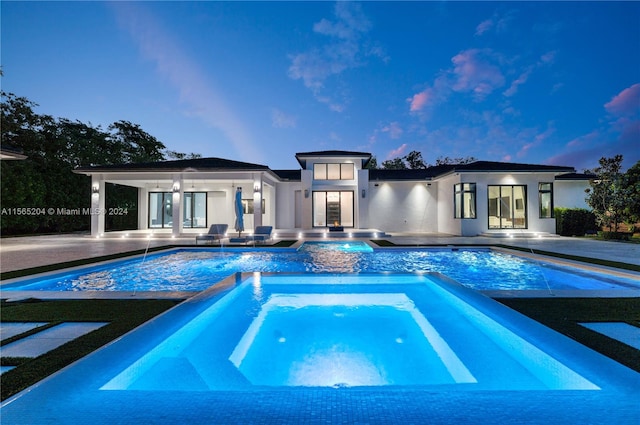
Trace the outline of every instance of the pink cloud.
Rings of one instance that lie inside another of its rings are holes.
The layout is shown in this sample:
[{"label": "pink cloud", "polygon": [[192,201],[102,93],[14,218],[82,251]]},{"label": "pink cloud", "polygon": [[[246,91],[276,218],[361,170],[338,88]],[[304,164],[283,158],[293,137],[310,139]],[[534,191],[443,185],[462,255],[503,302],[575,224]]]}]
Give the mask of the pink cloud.
[{"label": "pink cloud", "polygon": [[481,35],[490,30],[494,25],[493,21],[491,19],[487,19],[479,24],[476,28],[476,32],[475,35]]},{"label": "pink cloud", "polygon": [[470,49],[460,53],[452,58],[454,68],[452,72],[455,77],[452,87],[453,90],[459,92],[472,92],[477,100],[482,100],[495,89],[504,85],[505,80],[498,66],[493,63],[497,57],[491,50],[487,49],[482,50],[476,49]]},{"label": "pink cloud", "polygon": [[410,112],[417,112],[423,109],[426,105],[430,98],[429,93],[429,89],[428,89],[416,94],[410,98],[406,100],[410,102]]},{"label": "pink cloud", "polygon": [[625,89],[611,99],[612,100],[604,105],[605,109],[610,113],[617,116],[630,116],[634,115],[640,111],[640,83],[637,83]]},{"label": "pink cloud", "polygon": [[393,150],[388,153],[387,158],[388,159],[392,159],[403,156],[407,148],[407,144],[405,143],[400,146],[396,149]]}]

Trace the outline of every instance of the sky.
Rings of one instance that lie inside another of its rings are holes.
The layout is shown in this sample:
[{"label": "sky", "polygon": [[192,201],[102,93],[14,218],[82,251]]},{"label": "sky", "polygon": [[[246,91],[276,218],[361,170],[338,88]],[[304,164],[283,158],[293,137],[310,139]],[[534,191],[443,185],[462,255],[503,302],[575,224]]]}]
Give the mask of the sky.
[{"label": "sky", "polygon": [[273,169],[298,169],[295,153],[324,150],[343,150],[373,153],[378,163],[419,150],[426,162],[433,165],[438,157],[474,157],[480,160],[570,166],[580,171],[597,167],[599,158],[623,154],[625,169],[640,160],[640,2],[458,2],[454,1],[370,2],[212,2],[15,2],[1,1],[1,89],[38,103],[36,112],[103,127],[120,120],[132,121],[172,150],[266,165]]}]

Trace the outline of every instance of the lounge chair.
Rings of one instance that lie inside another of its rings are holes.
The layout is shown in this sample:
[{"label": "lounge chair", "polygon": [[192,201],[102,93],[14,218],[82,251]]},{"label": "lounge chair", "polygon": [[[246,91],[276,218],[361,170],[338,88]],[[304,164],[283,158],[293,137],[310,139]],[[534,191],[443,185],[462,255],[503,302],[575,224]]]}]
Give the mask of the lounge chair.
[{"label": "lounge chair", "polygon": [[266,242],[265,241],[270,239],[273,227],[271,226],[257,226],[254,231],[253,235],[246,236],[246,241],[262,242]]},{"label": "lounge chair", "polygon": [[199,241],[208,241],[212,242],[218,240],[216,241],[220,241],[226,237],[226,233],[228,226],[227,224],[212,224],[207,234],[199,236],[196,236],[196,246]]}]

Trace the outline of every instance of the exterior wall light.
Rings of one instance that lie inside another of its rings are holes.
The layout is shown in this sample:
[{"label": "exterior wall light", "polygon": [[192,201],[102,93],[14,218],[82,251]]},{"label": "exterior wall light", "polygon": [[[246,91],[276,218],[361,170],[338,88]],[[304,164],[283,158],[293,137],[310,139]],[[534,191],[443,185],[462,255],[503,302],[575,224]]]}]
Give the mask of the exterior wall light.
[{"label": "exterior wall light", "polygon": [[173,193],[178,193],[180,191],[180,187],[178,183],[174,184],[173,189]]},{"label": "exterior wall light", "polygon": [[99,186],[97,185],[93,185],[92,188],[92,194],[99,194]]},{"label": "exterior wall light", "polygon": [[364,189],[362,189],[361,194],[362,198],[365,198],[366,194],[366,190]]},{"label": "exterior wall light", "polygon": [[304,192],[304,197],[307,198],[309,197],[309,189],[305,189]]},{"label": "exterior wall light", "polygon": [[260,192],[260,185],[256,184],[254,186],[254,193],[256,193]]}]

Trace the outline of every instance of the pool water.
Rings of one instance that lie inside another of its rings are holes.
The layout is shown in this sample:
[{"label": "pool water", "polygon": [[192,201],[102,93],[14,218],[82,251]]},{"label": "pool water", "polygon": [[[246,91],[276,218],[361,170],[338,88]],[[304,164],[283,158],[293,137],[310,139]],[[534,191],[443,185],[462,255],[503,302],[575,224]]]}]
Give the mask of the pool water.
[{"label": "pool water", "polygon": [[521,257],[487,249],[373,249],[366,244],[320,242],[303,244],[300,250],[241,250],[181,249],[140,258],[125,260],[42,278],[22,279],[18,282],[3,285],[2,290],[82,291],[91,290],[124,291],[202,291],[236,272],[299,272],[322,273],[370,273],[389,272],[394,273],[439,272],[469,287],[480,290],[552,290],[575,289],[592,290],[615,289],[640,289],[640,279],[625,278],[533,261]]},{"label": "pool water", "polygon": [[595,389],[599,387],[451,293],[438,278],[423,275],[341,276],[307,275],[251,277],[149,351],[102,387],[106,390],[199,391],[241,389],[254,386],[305,386],[336,387],[406,385],[435,386],[445,385],[467,390],[492,389],[496,390]]}]

